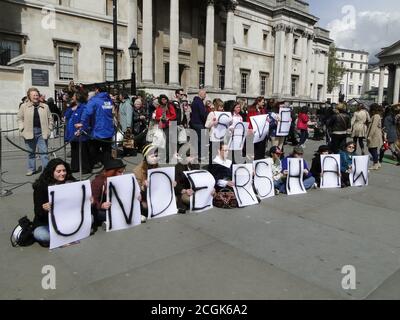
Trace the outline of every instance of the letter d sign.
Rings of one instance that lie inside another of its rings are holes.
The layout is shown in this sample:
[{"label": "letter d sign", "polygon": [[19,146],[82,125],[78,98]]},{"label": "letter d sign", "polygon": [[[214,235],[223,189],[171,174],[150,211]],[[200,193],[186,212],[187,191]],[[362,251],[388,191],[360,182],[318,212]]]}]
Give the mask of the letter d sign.
[{"label": "letter d sign", "polygon": [[356,288],[356,270],[354,266],[350,265],[347,265],[342,267],[341,273],[345,275],[342,280],[341,284],[343,289],[346,290],[355,290]]}]

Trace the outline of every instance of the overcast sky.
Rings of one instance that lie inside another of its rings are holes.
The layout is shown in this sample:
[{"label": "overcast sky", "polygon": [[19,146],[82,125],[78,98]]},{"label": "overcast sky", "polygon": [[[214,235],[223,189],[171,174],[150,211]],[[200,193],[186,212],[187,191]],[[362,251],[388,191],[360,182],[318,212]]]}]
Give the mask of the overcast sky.
[{"label": "overcast sky", "polygon": [[310,7],[310,12],[314,15],[320,18],[319,26],[327,29],[331,31],[330,35],[338,47],[360,50],[364,50],[370,53],[370,62],[376,62],[375,56],[382,48],[390,45],[400,40],[400,0],[308,0]]}]

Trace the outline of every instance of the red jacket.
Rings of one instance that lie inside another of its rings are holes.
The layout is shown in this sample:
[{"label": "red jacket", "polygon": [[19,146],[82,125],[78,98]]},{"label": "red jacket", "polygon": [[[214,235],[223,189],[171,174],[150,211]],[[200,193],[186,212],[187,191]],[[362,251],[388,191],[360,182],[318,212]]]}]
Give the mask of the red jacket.
[{"label": "red jacket", "polygon": [[164,109],[160,106],[157,107],[156,112],[155,120],[158,122],[159,122],[159,128],[162,129],[169,127],[170,123],[168,123],[172,120],[176,120],[176,114],[174,106],[172,104],[168,104],[168,109],[165,115],[165,117],[166,121],[161,121],[161,119],[163,116],[163,111]]},{"label": "red jacket", "polygon": [[249,129],[253,129],[250,119],[250,118],[254,116],[266,114],[265,110],[266,109],[262,108],[258,111],[257,112],[256,108],[250,108],[247,115],[247,120],[249,123]]},{"label": "red jacket", "polygon": [[299,113],[298,118],[297,125],[297,129],[302,130],[306,130],[308,129],[308,125],[309,117],[307,114],[303,113]]}]

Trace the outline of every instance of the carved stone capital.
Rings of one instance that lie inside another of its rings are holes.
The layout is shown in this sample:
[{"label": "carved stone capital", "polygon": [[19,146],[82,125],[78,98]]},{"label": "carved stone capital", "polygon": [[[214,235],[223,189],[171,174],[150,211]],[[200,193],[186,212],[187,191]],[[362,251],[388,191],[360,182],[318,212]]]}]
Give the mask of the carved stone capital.
[{"label": "carved stone capital", "polygon": [[274,30],[275,32],[284,31],[285,31],[287,26],[283,23],[278,23],[280,24],[275,25]]},{"label": "carved stone capital", "polygon": [[236,8],[238,4],[238,1],[236,0],[229,0],[227,4],[227,11],[235,11]]},{"label": "carved stone capital", "polygon": [[286,28],[286,32],[289,33],[294,33],[295,27],[293,26],[287,26]]},{"label": "carved stone capital", "polygon": [[215,3],[215,0],[206,0],[206,2],[207,6],[212,5],[216,4]]}]

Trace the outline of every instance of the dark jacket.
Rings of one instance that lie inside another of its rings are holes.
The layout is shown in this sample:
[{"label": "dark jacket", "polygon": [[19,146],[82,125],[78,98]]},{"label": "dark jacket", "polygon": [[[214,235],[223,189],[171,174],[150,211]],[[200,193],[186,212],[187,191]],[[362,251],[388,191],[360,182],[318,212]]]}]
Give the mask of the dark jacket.
[{"label": "dark jacket", "polygon": [[42,205],[49,202],[48,193],[48,186],[46,185],[41,185],[34,188],[33,196],[34,206],[34,218],[33,222],[34,228],[38,227],[39,226],[47,226],[49,225],[48,218],[48,211],[44,210],[42,207]]},{"label": "dark jacket", "polygon": [[321,174],[322,170],[321,165],[321,155],[317,153],[316,153],[313,159],[312,160],[311,168],[310,171],[313,176],[318,184],[320,183]]},{"label": "dark jacket", "polygon": [[398,138],[397,133],[397,128],[394,116],[391,113],[384,118],[384,129],[387,134],[387,139],[389,143],[394,143],[396,142]]},{"label": "dark jacket", "polygon": [[207,114],[205,106],[203,102],[200,97],[196,96],[193,100],[191,107],[192,110],[190,124],[191,126],[196,125],[201,125],[204,129],[205,121],[206,123]]},{"label": "dark jacket", "polygon": [[340,163],[341,167],[340,169],[342,173],[347,171],[352,165],[352,160],[353,154],[351,154],[345,151],[341,151],[339,152],[340,156]]},{"label": "dark jacket", "polygon": [[327,123],[327,127],[329,127],[330,131],[334,133],[336,132],[340,132],[340,134],[346,134],[346,131],[351,128],[351,120],[348,114],[344,113],[338,113],[340,114],[335,114],[329,119]]},{"label": "dark jacket", "polygon": [[221,190],[222,188],[218,185],[218,181],[221,180],[232,180],[232,166],[228,168],[222,165],[213,163],[209,166],[208,171],[212,174],[216,181],[215,188],[217,192]]},{"label": "dark jacket", "polygon": [[[134,108],[133,107],[132,120],[132,127],[133,133],[135,136],[139,134],[145,130],[147,126],[147,114],[146,116],[146,111],[142,108],[138,110]],[[141,121],[140,116],[145,116],[146,118],[146,119],[142,120]]]},{"label": "dark jacket", "polygon": [[175,188],[175,194],[180,197],[182,190],[187,189],[191,189],[191,186],[189,181],[185,175],[183,171],[199,170],[200,166],[197,164],[186,165],[179,163],[175,166],[175,180],[177,184]]}]

